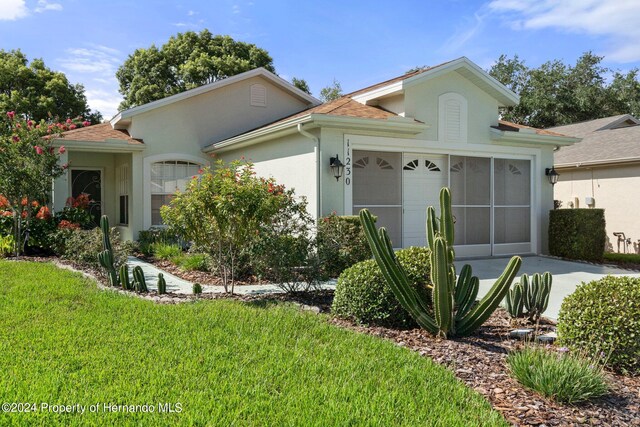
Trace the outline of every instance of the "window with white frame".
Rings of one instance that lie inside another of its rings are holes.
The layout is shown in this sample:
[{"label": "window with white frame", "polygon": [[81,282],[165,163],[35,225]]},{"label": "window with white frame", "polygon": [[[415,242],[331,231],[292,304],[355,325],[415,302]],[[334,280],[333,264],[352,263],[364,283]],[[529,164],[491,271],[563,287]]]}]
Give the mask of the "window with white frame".
[{"label": "window with white frame", "polygon": [[151,164],[151,207],[152,225],[162,225],[162,219],[160,213],[161,207],[168,204],[176,191],[185,191],[188,181],[198,174],[201,165],[194,163],[183,161],[164,161]]},{"label": "window with white frame", "polygon": [[129,164],[124,164],[119,169],[119,206],[118,223],[121,225],[128,225],[129,221],[128,215],[129,203]]}]

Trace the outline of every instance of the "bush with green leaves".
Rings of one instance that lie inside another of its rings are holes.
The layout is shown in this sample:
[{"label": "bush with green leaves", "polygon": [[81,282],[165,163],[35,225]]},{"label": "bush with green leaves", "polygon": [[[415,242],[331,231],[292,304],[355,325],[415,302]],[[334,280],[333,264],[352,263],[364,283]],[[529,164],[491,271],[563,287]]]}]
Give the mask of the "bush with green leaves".
[{"label": "bush with green leaves", "polygon": [[138,234],[138,245],[140,252],[147,256],[153,255],[153,244],[157,243],[174,244],[178,244],[182,246],[182,243],[175,234],[170,232],[167,228],[154,227],[147,230],[141,231]]},{"label": "bush with green leaves", "polygon": [[510,353],[507,358],[508,369],[511,375],[526,387],[560,402],[572,404],[582,402],[605,395],[608,391],[608,387],[603,370],[598,362],[580,355],[567,352],[565,347],[561,352],[550,351],[538,346],[528,346],[523,349]]},{"label": "bush with green leaves", "polygon": [[183,254],[182,247],[178,245],[159,242],[152,244],[152,252],[155,258],[162,260],[168,260],[175,257],[179,257]]},{"label": "bush with green leaves", "polygon": [[171,231],[186,241],[192,242],[197,249],[211,256],[221,277],[225,291],[233,293],[235,284],[240,272],[246,271],[251,258],[248,253],[256,241],[261,238],[261,233],[278,228],[271,225],[287,211],[292,219],[298,217],[306,208],[306,202],[297,198],[291,189],[287,190],[273,179],[257,177],[252,164],[244,161],[234,161],[227,164],[219,160],[214,169],[206,168],[196,177],[189,182],[185,191],[177,193],[168,206],[162,206],[161,213],[164,223],[168,225]]},{"label": "bush with green leaves", "polygon": [[209,271],[211,267],[211,261],[209,256],[205,254],[199,253],[185,253],[178,259],[177,265],[181,268],[188,271]]},{"label": "bush with green leaves", "polygon": [[[55,235],[55,239],[56,243],[54,247],[55,253],[64,259],[70,260],[83,266],[94,268],[99,268],[100,266],[97,256],[103,249],[102,233],[99,227],[92,230],[85,230],[72,228],[58,229]],[[116,268],[118,268],[127,261],[127,257],[132,254],[135,248],[135,243],[130,241],[121,241],[116,228],[111,228],[109,232],[114,254],[114,263]]]},{"label": "bush with green leaves", "polygon": [[[386,326],[415,326],[415,322],[408,312],[402,307],[384,278],[375,260],[367,260],[358,263],[347,269],[340,275],[336,288],[332,307],[332,311],[337,317],[352,319],[359,323]],[[430,249],[422,247],[411,247],[395,252],[398,260],[405,270],[409,279],[416,290],[424,294],[430,294],[429,286],[430,282]]]},{"label": "bush with green leaves", "polygon": [[13,236],[12,235],[8,235],[4,236],[0,235],[0,258],[2,258],[6,257],[11,254],[14,248]]},{"label": "bush with green leaves", "polygon": [[607,237],[604,210],[600,209],[557,209],[549,212],[549,253],[555,256],[572,259],[595,261],[601,261],[605,250]]},{"label": "bush with green leaves", "polygon": [[607,276],[599,280],[579,285],[574,293],[564,299],[558,316],[558,333],[561,343],[573,350],[582,351],[591,356],[602,355],[605,359],[607,366],[616,371],[636,375],[640,374],[640,278]]},{"label": "bush with green leaves", "polygon": [[340,216],[333,213],[330,215],[319,219],[317,226],[317,248],[319,260],[324,274],[330,277],[337,277],[347,268],[357,263],[371,258],[372,254],[365,236],[359,216]]}]

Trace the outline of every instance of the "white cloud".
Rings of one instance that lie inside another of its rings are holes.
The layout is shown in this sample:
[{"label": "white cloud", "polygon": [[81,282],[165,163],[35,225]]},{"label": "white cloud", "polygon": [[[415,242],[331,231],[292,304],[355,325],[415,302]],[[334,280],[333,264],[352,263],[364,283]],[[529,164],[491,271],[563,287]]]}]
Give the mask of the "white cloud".
[{"label": "white cloud", "polygon": [[193,16],[197,13],[195,11],[191,10],[189,10],[187,14],[187,16]]},{"label": "white cloud", "polygon": [[0,21],[5,20],[13,21],[19,19],[26,17],[29,13],[24,0],[0,0]]},{"label": "white cloud", "polygon": [[84,82],[87,99],[90,109],[100,111],[107,120],[117,113],[117,108],[122,99],[118,92],[118,82],[115,76],[116,70],[123,61],[121,52],[116,49],[101,45],[89,45],[85,47],[74,47],[66,49],[64,58],[59,58],[57,62],[63,70],[67,72],[71,79]]},{"label": "white cloud", "polygon": [[53,11],[61,11],[63,8],[61,4],[59,3],[50,3],[46,0],[38,0],[38,6],[33,10],[37,13],[41,13],[43,12],[52,10]]},{"label": "white cloud", "polygon": [[241,13],[241,10],[239,5],[237,4],[232,6],[232,12],[233,14],[237,14]]},{"label": "white cloud", "polygon": [[604,54],[608,59],[620,62],[631,62],[640,60],[640,27],[638,19],[640,15],[640,0],[617,0],[613,1],[591,0],[492,0],[489,4],[489,8],[496,12],[502,13],[510,19],[514,29],[536,29],[555,28],[572,32],[606,37],[609,48]]},{"label": "white cloud", "polygon": [[439,50],[442,52],[449,54],[457,54],[460,48],[461,48],[470,40],[480,33],[484,26],[485,19],[487,15],[484,11],[480,11],[475,13],[472,19],[466,19],[463,25],[447,40]]}]

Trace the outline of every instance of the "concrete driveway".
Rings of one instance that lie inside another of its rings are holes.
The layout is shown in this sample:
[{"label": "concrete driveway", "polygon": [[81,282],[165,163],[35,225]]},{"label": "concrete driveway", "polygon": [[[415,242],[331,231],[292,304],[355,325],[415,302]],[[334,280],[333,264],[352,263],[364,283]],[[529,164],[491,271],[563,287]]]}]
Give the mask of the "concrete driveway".
[{"label": "concrete driveway", "polygon": [[[587,282],[599,279],[607,275],[640,277],[640,272],[631,271],[613,267],[566,261],[538,256],[523,257],[523,263],[515,280],[519,280],[521,274],[526,273],[530,275],[537,272],[542,273],[548,271],[553,274],[553,283],[548,308],[544,315],[549,318],[556,319],[563,299],[574,291],[581,282]],[[455,262],[458,273],[464,264],[470,264],[474,273],[480,280],[480,287],[479,296],[483,296],[490,288],[505,268],[509,258],[493,258],[487,259],[460,260]]]}]

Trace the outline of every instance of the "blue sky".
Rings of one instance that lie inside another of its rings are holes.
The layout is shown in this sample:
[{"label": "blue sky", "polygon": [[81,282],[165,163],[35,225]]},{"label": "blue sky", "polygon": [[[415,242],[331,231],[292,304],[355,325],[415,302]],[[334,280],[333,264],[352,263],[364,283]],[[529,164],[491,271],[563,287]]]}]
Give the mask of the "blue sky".
[{"label": "blue sky", "polygon": [[267,50],[273,58],[277,73],[288,81],[293,76],[306,79],[315,95],[335,78],[347,92],[396,76],[416,66],[433,65],[465,55],[486,69],[503,53],[510,56],[517,54],[531,66],[537,66],[548,60],[559,59],[572,63],[584,52],[590,50],[605,57],[605,66],[624,71],[640,66],[640,0],[495,0],[479,1],[445,0],[395,1],[324,0],[320,2],[241,0],[204,1],[157,1],[135,0],[122,1],[30,0],[0,0],[0,49],[21,49],[30,58],[43,58],[49,68],[65,72],[71,81],[84,84],[90,106],[108,118],[114,114],[120,99],[115,71],[135,49],[163,44],[174,33],[207,28],[214,34],[227,34],[238,40],[253,43]]}]

